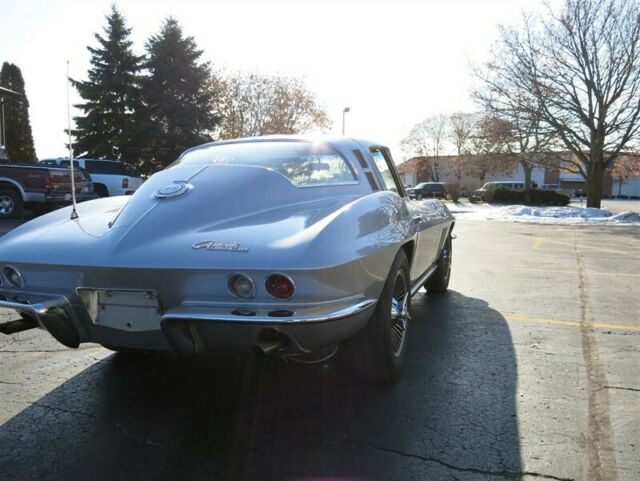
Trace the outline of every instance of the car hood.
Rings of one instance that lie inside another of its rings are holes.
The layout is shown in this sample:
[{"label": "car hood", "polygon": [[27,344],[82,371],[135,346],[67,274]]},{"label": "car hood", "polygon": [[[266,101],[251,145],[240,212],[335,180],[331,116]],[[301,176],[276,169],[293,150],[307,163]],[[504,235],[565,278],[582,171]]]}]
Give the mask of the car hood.
[{"label": "car hood", "polygon": [[[304,259],[312,235],[360,196],[347,186],[296,187],[284,176],[267,168],[232,165],[211,165],[207,166],[177,166],[154,175],[131,196],[100,199],[78,205],[79,220],[70,220],[70,208],[62,209],[29,222],[9,233],[0,242],[0,257],[3,261],[69,265],[145,267],[181,267],[198,268],[251,265],[258,258],[267,265],[280,266]],[[169,193],[175,185],[185,185],[184,194],[158,199],[157,195],[163,188]],[[287,242],[287,249],[281,247],[281,239],[301,239],[298,243]],[[215,247],[198,249],[193,244]],[[311,235],[298,235],[307,230]]]}]

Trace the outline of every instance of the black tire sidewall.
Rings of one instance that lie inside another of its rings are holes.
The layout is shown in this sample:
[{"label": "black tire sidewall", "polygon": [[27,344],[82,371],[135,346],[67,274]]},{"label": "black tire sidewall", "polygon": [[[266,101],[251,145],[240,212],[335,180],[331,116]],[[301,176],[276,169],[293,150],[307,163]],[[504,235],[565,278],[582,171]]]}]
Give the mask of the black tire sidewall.
[{"label": "black tire sidewall", "polygon": [[449,258],[448,262],[444,260],[443,252],[441,253],[437,261],[437,269],[427,281],[425,287],[428,293],[438,293],[445,292],[448,288],[450,277],[452,257],[452,240],[451,233],[449,233],[443,247],[443,251],[446,247],[449,253]]},{"label": "black tire sidewall", "polygon": [[[403,347],[398,356],[394,356],[391,341],[391,330],[393,323],[391,316],[391,304],[395,282],[399,269],[404,271],[406,286],[408,293],[410,289],[409,265],[406,255],[402,249],[395,258],[375,309],[365,328],[351,340],[350,350],[352,354],[352,363],[358,375],[374,381],[385,382],[392,382],[399,378],[406,353],[411,322],[407,323]],[[411,296],[409,295],[409,304]]]}]

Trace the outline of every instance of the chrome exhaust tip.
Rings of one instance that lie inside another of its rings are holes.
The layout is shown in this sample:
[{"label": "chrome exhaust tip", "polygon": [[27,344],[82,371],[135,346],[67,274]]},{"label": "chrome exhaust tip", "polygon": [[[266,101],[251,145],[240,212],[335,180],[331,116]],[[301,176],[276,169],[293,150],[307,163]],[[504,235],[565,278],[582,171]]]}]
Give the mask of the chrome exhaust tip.
[{"label": "chrome exhaust tip", "polygon": [[271,355],[280,351],[288,346],[289,340],[286,335],[275,329],[262,329],[258,335],[258,342],[252,347],[257,356],[264,357]]}]

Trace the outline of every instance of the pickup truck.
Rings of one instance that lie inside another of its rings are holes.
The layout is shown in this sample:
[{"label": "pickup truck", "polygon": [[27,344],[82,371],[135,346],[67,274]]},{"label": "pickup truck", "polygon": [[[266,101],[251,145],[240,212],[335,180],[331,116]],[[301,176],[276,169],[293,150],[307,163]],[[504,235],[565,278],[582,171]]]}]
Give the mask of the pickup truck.
[{"label": "pickup truck", "polygon": [[[12,163],[5,148],[0,145],[0,219],[14,218],[21,217],[24,207],[38,213],[69,203],[71,199],[71,185],[70,168],[57,168],[40,165],[36,163]],[[76,195],[82,194],[83,180],[81,172],[75,172]]]}]

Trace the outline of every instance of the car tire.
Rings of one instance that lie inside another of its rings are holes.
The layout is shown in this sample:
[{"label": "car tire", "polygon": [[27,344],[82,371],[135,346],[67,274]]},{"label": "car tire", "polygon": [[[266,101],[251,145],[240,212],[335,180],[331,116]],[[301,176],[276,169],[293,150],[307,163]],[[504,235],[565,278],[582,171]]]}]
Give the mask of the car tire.
[{"label": "car tire", "polygon": [[405,252],[401,249],[395,258],[375,309],[366,326],[357,334],[347,342],[350,363],[356,375],[362,378],[383,383],[388,383],[396,381],[400,375],[406,351],[410,318],[409,311],[411,299],[410,290],[409,264]]},{"label": "car tire", "polygon": [[100,184],[94,184],[94,191],[100,198],[109,197],[109,193],[107,189],[104,185]]},{"label": "car tire", "polygon": [[5,219],[18,218],[22,216],[23,208],[24,207],[22,199],[20,195],[16,190],[8,188],[0,189],[0,219]]},{"label": "car tire", "polygon": [[437,267],[435,272],[429,277],[424,286],[428,293],[441,293],[447,291],[450,279],[452,255],[452,236],[449,234],[438,259],[436,262]]}]

